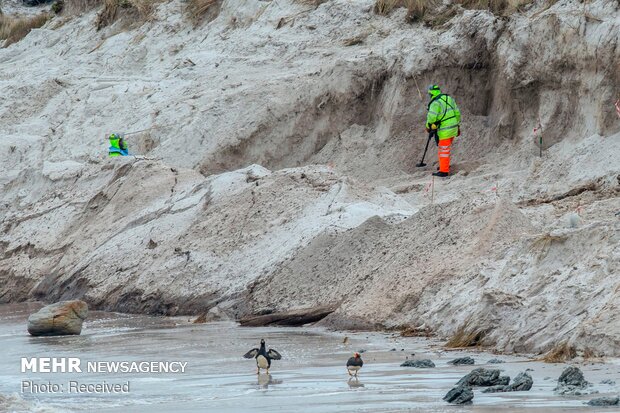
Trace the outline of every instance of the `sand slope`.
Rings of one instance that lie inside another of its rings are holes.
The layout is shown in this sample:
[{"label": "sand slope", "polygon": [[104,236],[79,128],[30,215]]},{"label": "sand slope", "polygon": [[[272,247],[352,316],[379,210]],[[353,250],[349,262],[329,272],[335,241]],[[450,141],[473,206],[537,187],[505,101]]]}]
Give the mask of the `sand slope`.
[{"label": "sand slope", "polygon": [[[79,16],[61,16],[0,52],[0,187],[0,302],[80,298],[101,309],[159,314],[210,313],[225,318],[330,305],[338,309],[320,323],[341,328],[419,328],[445,337],[464,336],[505,351],[544,352],[565,341],[578,349],[617,355],[620,326],[617,316],[619,244],[620,122],[612,106],[620,86],[619,11],[613,0],[532,5],[506,19],[484,11],[460,10],[446,24],[432,28],[405,22],[403,8],[383,17],[372,13],[372,1],[329,0],[317,7],[286,1],[224,0],[217,16],[194,27],[185,14],[183,1],[162,1],[150,22],[135,22],[127,15],[97,32],[95,10]],[[435,81],[456,98],[463,112],[463,135],[455,142],[452,178],[430,180],[436,163],[432,145],[425,168],[416,168],[424,143],[425,86]],[[130,137],[130,151],[148,158],[107,159],[106,133],[140,131]],[[541,125],[543,132],[542,158],[534,128]]]}]

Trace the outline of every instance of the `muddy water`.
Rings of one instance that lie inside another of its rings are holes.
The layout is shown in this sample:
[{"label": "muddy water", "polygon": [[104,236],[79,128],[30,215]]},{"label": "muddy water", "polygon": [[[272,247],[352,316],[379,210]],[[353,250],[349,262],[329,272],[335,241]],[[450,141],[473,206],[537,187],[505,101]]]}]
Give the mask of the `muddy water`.
[{"label": "muddy water", "polygon": [[[502,394],[483,394],[476,390],[473,406],[465,407],[448,406],[441,399],[457,380],[471,370],[472,366],[452,367],[445,362],[458,356],[471,355],[480,366],[496,356],[483,353],[443,352],[436,342],[415,338],[402,338],[387,334],[330,332],[312,328],[241,328],[232,323],[190,324],[186,318],[161,318],[93,312],[80,337],[30,338],[25,330],[27,316],[39,306],[32,305],[0,305],[0,411],[31,411],[46,412],[69,411],[130,412],[208,411],[221,413],[232,412],[440,412],[539,412],[614,411],[609,409],[588,408],[582,403],[594,396],[565,398],[553,396],[552,390],[564,365],[546,365],[516,357],[501,357],[506,363],[486,367],[499,367],[512,377],[528,368],[534,379],[533,391]],[[20,358],[35,357],[78,357],[83,365],[90,361],[178,361],[187,363],[185,373],[115,373],[95,372],[69,373],[21,373]],[[256,374],[254,361],[244,359],[240,356],[258,343],[264,337],[269,345],[282,353],[283,360],[274,362],[270,376]],[[620,365],[609,363],[582,366],[587,378],[594,383],[609,379],[620,382]],[[69,381],[83,385],[103,383],[129,385],[129,393],[74,393],[67,390]],[[365,363],[358,380],[349,380],[343,365],[351,353],[362,349]],[[412,353],[421,358],[431,358],[438,368],[424,370],[398,367]],[[64,386],[63,392],[34,392],[21,388],[24,381],[40,385],[49,383]],[[595,384],[593,388],[604,394],[618,394],[616,385]],[[345,335],[349,337],[348,343],[343,343]]]}]

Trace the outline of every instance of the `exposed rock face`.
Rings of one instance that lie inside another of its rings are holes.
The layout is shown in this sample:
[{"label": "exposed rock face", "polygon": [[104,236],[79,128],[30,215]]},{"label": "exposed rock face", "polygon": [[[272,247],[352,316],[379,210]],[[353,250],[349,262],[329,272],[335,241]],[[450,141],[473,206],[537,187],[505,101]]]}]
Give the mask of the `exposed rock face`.
[{"label": "exposed rock face", "polygon": [[449,403],[454,404],[471,404],[474,397],[473,390],[469,387],[465,385],[457,385],[446,394],[443,399]]},{"label": "exposed rock face", "polygon": [[88,306],[85,302],[78,300],[54,303],[45,307],[33,314],[28,319],[28,332],[34,336],[78,335],[81,333],[83,321],[88,317]]},{"label": "exposed rock face", "polygon": [[486,362],[489,364],[499,364],[504,363],[504,361],[500,359],[494,358],[495,359],[491,359]]},{"label": "exposed rock face", "polygon": [[461,365],[471,365],[475,364],[475,363],[474,359],[468,356],[466,357],[459,358],[449,361],[448,363],[456,366]]},{"label": "exposed rock face", "polygon": [[500,370],[493,369],[477,368],[459,380],[458,385],[478,386],[483,387],[489,386],[508,385],[511,377],[505,376],[500,376],[501,372]]},{"label": "exposed rock face", "polygon": [[429,359],[425,359],[421,360],[407,360],[400,365],[402,367],[406,367],[425,368],[432,368],[436,367],[434,363]]},{"label": "exposed rock face", "polygon": [[597,398],[590,400],[587,404],[591,406],[615,406],[619,404],[620,402],[620,398],[618,397],[600,397],[602,398]]}]

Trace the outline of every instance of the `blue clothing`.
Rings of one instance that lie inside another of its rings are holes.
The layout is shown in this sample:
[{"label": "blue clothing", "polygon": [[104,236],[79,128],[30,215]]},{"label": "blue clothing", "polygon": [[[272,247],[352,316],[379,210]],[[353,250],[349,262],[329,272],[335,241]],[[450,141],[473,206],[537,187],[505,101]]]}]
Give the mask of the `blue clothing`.
[{"label": "blue clothing", "polygon": [[124,149],[116,148],[112,146],[110,146],[109,149],[109,153],[110,155],[115,154],[120,154],[115,156],[128,156],[129,154],[127,149]]}]

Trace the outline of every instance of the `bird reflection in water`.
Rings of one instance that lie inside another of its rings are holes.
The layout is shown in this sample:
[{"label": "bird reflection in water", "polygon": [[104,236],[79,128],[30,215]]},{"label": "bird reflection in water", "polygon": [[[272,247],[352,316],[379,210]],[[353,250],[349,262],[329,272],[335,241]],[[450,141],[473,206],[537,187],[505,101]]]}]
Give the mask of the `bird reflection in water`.
[{"label": "bird reflection in water", "polygon": [[364,386],[364,384],[360,382],[358,378],[354,376],[353,376],[349,378],[347,383],[348,385],[351,389],[359,388],[363,388]]},{"label": "bird reflection in water", "polygon": [[257,383],[259,387],[267,389],[270,385],[275,385],[284,383],[283,382],[283,380],[273,378],[271,374],[265,374],[263,375],[258,375],[258,381]]}]

